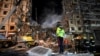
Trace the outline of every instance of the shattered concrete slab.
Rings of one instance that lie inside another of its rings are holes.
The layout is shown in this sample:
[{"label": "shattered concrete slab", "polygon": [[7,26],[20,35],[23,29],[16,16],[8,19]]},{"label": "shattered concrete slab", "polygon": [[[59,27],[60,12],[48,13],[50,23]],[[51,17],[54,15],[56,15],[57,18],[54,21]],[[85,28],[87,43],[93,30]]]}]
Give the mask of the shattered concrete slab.
[{"label": "shattered concrete slab", "polygon": [[27,51],[28,56],[50,56],[52,52],[52,50],[48,48],[46,48],[42,46],[39,46],[35,47]]}]

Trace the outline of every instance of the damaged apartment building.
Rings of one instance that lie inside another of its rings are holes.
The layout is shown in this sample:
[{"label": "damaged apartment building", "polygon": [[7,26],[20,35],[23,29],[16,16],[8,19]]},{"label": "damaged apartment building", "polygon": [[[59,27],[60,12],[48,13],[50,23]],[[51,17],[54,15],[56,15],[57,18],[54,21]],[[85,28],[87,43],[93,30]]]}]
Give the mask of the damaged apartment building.
[{"label": "damaged apartment building", "polygon": [[100,1],[98,0],[69,0],[71,1],[67,0],[63,0],[65,1],[64,4],[65,9],[64,7],[65,11],[65,15],[67,16],[69,24],[69,31],[71,32],[80,33],[85,32],[89,32],[93,30],[98,29],[100,28],[100,9],[99,11],[100,7]]},{"label": "damaged apartment building", "polygon": [[99,39],[100,33],[99,35],[100,31],[100,1],[98,0],[64,0],[64,13],[65,11],[64,15],[65,14],[68,21],[69,28],[69,32],[77,34],[75,33],[79,34],[83,33],[81,34],[85,33],[89,36],[87,36],[88,38],[92,35],[94,35],[94,37],[96,40],[96,45],[99,45],[100,41],[99,42],[100,38]]},{"label": "damaged apartment building", "polygon": [[[6,24],[5,22],[4,24],[0,30],[0,34],[2,34],[6,36],[7,38],[7,36],[15,34],[18,30],[18,28],[21,26],[18,26],[22,24],[22,22],[26,22],[27,17],[28,18],[27,14],[30,8],[29,7],[30,3],[29,5],[30,0],[22,0],[21,2],[17,7],[14,13],[11,15],[9,20],[6,20]],[[15,4],[17,0],[0,0],[0,23],[8,16],[9,12],[13,9]]]},{"label": "damaged apartment building", "polygon": [[[79,9],[78,4],[77,2],[74,2],[74,0],[64,0],[63,4],[64,8],[63,7],[64,11],[64,15],[66,16],[68,22],[69,30],[68,28],[69,32],[74,33],[82,33],[83,31],[82,24],[83,26],[82,19],[80,13],[80,7]],[[77,5],[73,5],[73,3],[77,4]]]}]

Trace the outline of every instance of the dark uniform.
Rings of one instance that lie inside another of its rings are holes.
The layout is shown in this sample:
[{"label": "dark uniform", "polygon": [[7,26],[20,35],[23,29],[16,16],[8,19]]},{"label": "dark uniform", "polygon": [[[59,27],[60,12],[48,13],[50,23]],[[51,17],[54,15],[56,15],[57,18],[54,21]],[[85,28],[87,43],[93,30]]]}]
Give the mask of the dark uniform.
[{"label": "dark uniform", "polygon": [[90,36],[90,50],[89,48],[90,52],[94,53],[92,52],[95,52],[95,41],[92,36],[91,38]]},{"label": "dark uniform", "polygon": [[90,45],[88,44],[90,44],[89,41],[90,40],[84,39],[83,40],[84,51],[86,52],[89,52]]},{"label": "dark uniform", "polygon": [[75,38],[75,48],[76,52],[79,52],[81,49],[81,40],[80,36],[77,36],[76,40]]}]

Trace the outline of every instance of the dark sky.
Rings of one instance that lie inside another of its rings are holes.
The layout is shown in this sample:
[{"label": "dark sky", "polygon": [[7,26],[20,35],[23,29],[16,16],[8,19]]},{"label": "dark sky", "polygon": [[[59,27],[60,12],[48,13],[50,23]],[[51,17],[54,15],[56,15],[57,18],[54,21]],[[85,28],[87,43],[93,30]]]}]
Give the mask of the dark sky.
[{"label": "dark sky", "polygon": [[[60,14],[62,13],[62,3],[61,5],[62,1],[63,0],[32,0],[32,16],[33,20],[36,20],[36,12],[37,10],[37,19],[38,23],[42,23],[41,22],[45,16],[47,16],[49,13]],[[36,8],[37,8],[38,9],[36,9]]]}]

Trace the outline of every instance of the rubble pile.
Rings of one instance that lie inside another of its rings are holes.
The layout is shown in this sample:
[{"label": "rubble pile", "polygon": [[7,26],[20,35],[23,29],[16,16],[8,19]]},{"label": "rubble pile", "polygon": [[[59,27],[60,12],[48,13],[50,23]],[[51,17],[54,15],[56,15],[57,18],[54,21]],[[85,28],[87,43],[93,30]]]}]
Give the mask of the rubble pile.
[{"label": "rubble pile", "polygon": [[57,51],[58,45],[57,43],[48,41],[48,42],[43,40],[39,40],[39,46],[43,46],[49,48],[53,49],[51,50]]},{"label": "rubble pile", "polygon": [[43,46],[47,48],[50,48],[55,51],[59,49],[57,49],[58,47],[57,38],[53,36],[51,31],[39,31],[38,34],[35,34],[34,38],[37,42],[38,41],[39,46]]}]

